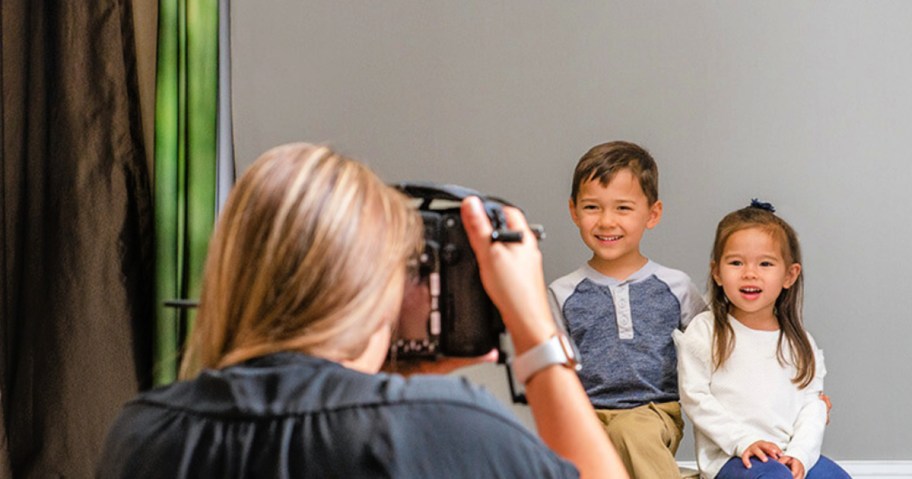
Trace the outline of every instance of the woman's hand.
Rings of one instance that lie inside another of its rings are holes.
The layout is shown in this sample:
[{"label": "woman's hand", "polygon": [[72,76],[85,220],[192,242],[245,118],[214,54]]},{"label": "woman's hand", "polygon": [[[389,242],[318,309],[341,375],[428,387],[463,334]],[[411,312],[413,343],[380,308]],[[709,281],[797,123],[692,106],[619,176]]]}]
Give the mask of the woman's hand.
[{"label": "woman's hand", "polygon": [[508,229],[523,232],[522,242],[514,243],[495,242],[491,240],[492,225],[479,198],[471,197],[462,202],[462,218],[466,232],[477,259],[482,282],[486,291],[500,312],[506,326],[511,335],[518,354],[546,340],[556,332],[556,326],[551,316],[546,294],[541,254],[535,237],[521,212],[517,208],[504,207]]},{"label": "woman's hand", "polygon": [[783,451],[774,443],[767,441],[759,440],[748,446],[740,456],[745,467],[749,469],[751,468],[750,457],[756,457],[763,462],[767,462],[770,457],[777,460],[783,455]]}]

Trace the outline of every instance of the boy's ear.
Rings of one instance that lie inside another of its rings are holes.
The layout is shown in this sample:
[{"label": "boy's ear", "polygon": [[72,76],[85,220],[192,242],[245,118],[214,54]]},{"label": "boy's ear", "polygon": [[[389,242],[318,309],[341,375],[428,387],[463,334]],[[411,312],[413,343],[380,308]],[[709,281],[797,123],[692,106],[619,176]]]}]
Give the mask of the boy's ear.
[{"label": "boy's ear", "polygon": [[579,220],[575,207],[575,202],[574,198],[570,198],[568,202],[568,206],[571,218],[574,223],[578,226],[579,224]]},{"label": "boy's ear", "polygon": [[658,225],[661,219],[663,210],[663,205],[661,201],[662,200],[658,200],[650,206],[649,219],[646,225],[647,229],[651,229]]},{"label": "boy's ear", "polygon": [[787,289],[791,287],[797,280],[800,275],[801,271],[801,267],[800,263],[793,263],[788,267],[784,284],[783,288]]}]

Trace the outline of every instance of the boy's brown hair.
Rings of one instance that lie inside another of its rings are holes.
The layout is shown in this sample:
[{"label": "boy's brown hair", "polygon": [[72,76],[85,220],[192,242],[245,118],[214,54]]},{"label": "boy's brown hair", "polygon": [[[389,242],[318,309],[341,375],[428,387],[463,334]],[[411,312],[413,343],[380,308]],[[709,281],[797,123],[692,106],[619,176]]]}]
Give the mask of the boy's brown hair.
[{"label": "boy's brown hair", "polygon": [[605,187],[619,170],[629,169],[638,180],[650,206],[658,202],[658,171],[657,164],[647,150],[633,143],[622,141],[613,141],[592,147],[589,151],[580,158],[574,172],[570,199],[575,203],[581,185],[585,182],[596,179]]}]

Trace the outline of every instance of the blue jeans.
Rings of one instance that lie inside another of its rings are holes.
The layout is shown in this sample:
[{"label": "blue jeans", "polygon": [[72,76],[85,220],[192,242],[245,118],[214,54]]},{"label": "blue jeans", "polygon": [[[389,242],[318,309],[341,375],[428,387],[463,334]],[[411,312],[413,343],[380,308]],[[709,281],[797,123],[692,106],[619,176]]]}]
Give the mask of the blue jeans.
[{"label": "blue jeans", "polygon": [[[716,477],[718,479],[793,479],[790,468],[772,459],[765,463],[754,457],[750,457],[752,469],[745,468],[740,458],[732,458],[725,464]],[[821,455],[818,461],[810,471],[806,471],[806,479],[851,479],[848,473],[831,460]]]}]

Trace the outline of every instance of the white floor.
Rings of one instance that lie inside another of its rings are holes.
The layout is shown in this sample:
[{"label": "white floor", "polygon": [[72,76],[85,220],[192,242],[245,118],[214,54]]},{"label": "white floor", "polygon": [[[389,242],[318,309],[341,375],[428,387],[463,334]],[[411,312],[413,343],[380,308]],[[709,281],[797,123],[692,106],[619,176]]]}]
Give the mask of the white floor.
[{"label": "white floor", "polygon": [[[912,479],[912,461],[862,461],[840,460],[837,463],[844,468],[854,479],[877,479],[881,478],[892,479]],[[691,461],[679,461],[681,465],[685,467],[696,468],[696,464]]]}]

